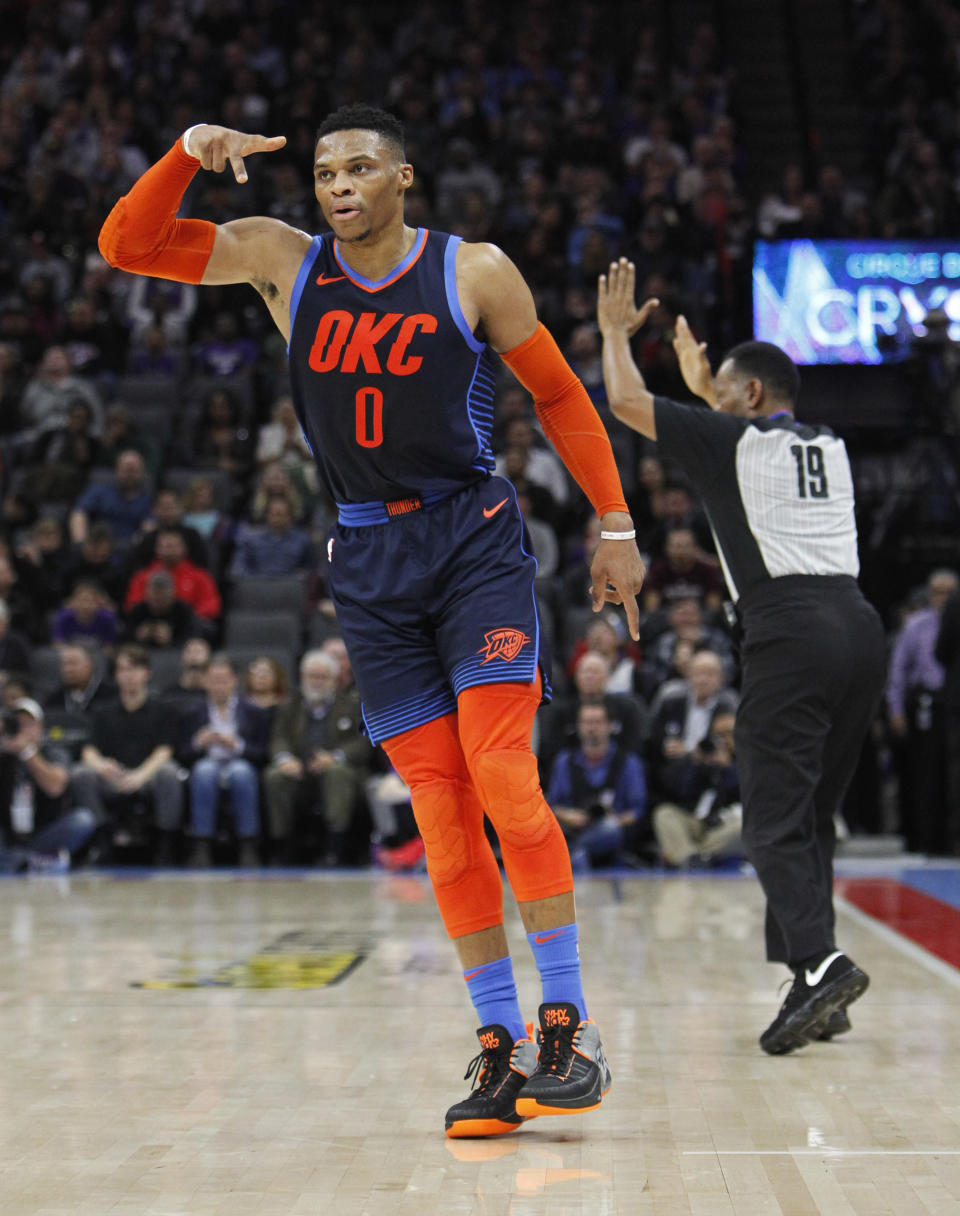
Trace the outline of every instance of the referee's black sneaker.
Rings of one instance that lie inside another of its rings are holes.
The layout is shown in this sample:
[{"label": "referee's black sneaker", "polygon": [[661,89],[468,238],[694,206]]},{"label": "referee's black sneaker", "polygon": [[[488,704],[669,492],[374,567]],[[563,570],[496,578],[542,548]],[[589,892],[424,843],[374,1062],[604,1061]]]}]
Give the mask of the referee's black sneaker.
[{"label": "referee's black sneaker", "polygon": [[525,1120],[516,1111],[516,1097],[536,1067],[537,1051],[532,1039],[526,1038],[514,1041],[503,1025],[491,1024],[480,1028],[477,1033],[482,1051],[469,1063],[464,1080],[473,1078],[475,1087],[465,1099],[451,1107],[446,1113],[445,1124],[446,1135],[450,1138],[468,1138],[502,1135],[515,1131]]},{"label": "referee's black sneaker", "polygon": [[833,1013],[857,999],[868,987],[869,977],[841,952],[834,951],[822,959],[816,967],[799,967],[790,988],[777,1016],[760,1038],[760,1046],[769,1054],[786,1054],[820,1037]]},{"label": "referee's black sneaker", "polygon": [[521,1090],[516,1106],[519,1115],[527,1117],[549,1114],[560,1115],[575,1114],[596,1109],[611,1086],[611,1073],[605,1057],[596,1024],[591,1020],[581,1020],[577,1008],[571,1003],[543,1003],[539,1009],[539,1055],[536,1069]]},{"label": "referee's black sneaker", "polygon": [[841,1007],[831,1013],[817,1037],[821,1041],[828,1041],[839,1035],[847,1033],[853,1028],[845,1007]]}]

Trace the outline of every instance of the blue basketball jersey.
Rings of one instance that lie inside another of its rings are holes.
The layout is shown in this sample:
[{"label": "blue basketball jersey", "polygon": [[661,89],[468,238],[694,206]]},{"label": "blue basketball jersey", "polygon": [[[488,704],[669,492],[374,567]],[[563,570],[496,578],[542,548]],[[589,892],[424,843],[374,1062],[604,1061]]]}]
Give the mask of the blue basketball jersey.
[{"label": "blue basketball jersey", "polygon": [[457,299],[455,261],[460,238],[419,228],[411,252],[383,279],[375,283],[360,276],[343,261],[332,233],[315,237],[298,273],[291,301],[290,373],[295,407],[328,493],[339,504],[379,503],[418,498],[426,504],[488,477],[495,466],[491,448],[495,367],[493,355],[469,330]]}]

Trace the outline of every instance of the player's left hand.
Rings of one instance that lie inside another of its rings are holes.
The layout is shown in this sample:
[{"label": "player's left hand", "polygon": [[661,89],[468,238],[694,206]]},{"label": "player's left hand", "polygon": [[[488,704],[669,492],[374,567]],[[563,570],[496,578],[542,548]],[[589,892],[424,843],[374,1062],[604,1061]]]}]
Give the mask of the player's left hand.
[{"label": "player's left hand", "polygon": [[[645,577],[645,568],[634,540],[601,540],[591,563],[591,593],[593,612],[600,612],[606,603],[623,604],[630,634],[634,641],[639,641],[640,614],[636,598]],[[612,531],[630,531],[633,525],[628,515],[614,514],[603,517],[604,529]]]}]

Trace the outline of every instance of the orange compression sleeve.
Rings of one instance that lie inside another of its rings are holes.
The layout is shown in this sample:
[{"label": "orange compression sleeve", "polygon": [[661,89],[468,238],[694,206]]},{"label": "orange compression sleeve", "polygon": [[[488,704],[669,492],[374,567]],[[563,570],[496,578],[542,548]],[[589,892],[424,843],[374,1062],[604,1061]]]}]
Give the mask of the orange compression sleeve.
[{"label": "orange compression sleeve", "polygon": [[550,333],[541,323],[528,339],[500,356],[521,383],[533,396],[536,413],[548,438],[600,517],[611,511],[627,512],[620,479],[607,433],[585,389],[564,358]]},{"label": "orange compression sleeve", "polygon": [[175,218],[186,189],[200,165],[200,161],[185,154],[179,139],[172,149],[137,180],[127,195],[120,198],[103,224],[98,241],[100,252],[110,265],[139,274],[196,284],[200,283],[212,250],[217,226],[208,221]]}]

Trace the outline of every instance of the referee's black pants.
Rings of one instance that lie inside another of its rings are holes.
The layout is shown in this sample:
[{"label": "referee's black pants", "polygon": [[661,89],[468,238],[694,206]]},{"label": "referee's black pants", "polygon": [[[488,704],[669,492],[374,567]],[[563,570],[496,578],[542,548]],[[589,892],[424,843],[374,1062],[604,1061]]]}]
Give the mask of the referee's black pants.
[{"label": "referee's black pants", "polygon": [[739,606],[744,626],[742,696],[734,735],[743,806],[743,846],[757,872],[767,900],[766,943],[768,960],[793,964],[834,948],[833,863],[835,844],[834,817],[857,763],[862,742],[875,710],[885,678],[886,646],[881,619],[861,594],[855,580],[848,577],[788,576],[771,580],[741,599]]}]

